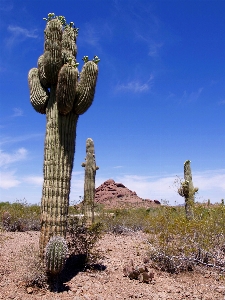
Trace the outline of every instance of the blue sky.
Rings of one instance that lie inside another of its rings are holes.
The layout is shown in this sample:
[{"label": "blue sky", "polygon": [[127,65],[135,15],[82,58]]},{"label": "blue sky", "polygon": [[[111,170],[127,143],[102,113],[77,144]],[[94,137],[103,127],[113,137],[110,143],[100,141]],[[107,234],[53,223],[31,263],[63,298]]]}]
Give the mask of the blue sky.
[{"label": "blue sky", "polygon": [[80,165],[84,161],[86,138],[94,139],[97,164],[100,168],[96,176],[96,187],[111,178],[126,185],[130,189],[137,192],[140,197],[151,199],[166,200],[171,204],[181,204],[185,200],[177,194],[174,180],[178,177],[183,178],[183,164],[185,160],[190,159],[194,185],[200,187],[196,200],[202,202],[209,199],[213,202],[220,202],[225,196],[225,31],[225,1],[216,0],[212,1],[186,1],[112,0],[86,0],[42,1],[0,0],[0,143],[1,147],[0,170],[0,201],[11,201],[26,199],[28,203],[40,203],[42,188],[42,176],[45,128],[46,122],[45,116],[35,112],[30,103],[27,76],[29,70],[37,65],[37,59],[43,53],[45,20],[49,12],[65,16],[68,23],[72,21],[80,28],[77,41],[79,70],[82,66],[82,56],[87,55],[91,58],[95,55],[100,56],[99,73],[94,102],[90,109],[78,119],[76,149],[70,196],[70,201],[78,201],[83,194],[84,170]]}]

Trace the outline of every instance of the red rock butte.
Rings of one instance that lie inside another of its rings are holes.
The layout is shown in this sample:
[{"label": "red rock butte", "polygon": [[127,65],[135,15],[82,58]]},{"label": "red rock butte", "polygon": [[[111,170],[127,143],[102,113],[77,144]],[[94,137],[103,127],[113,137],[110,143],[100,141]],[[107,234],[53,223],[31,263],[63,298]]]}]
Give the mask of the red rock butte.
[{"label": "red rock butte", "polygon": [[135,191],[131,191],[125,186],[121,183],[116,183],[113,179],[109,179],[99,186],[95,191],[95,203],[104,205],[105,208],[127,208],[144,207],[146,208],[156,206],[161,204],[158,200],[143,199],[139,197]]}]

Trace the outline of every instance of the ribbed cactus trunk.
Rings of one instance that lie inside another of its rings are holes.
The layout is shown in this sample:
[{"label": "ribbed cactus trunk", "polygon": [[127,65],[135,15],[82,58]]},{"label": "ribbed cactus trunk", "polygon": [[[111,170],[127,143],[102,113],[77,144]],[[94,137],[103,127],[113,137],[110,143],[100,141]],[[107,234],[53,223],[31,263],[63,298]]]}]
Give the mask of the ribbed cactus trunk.
[{"label": "ribbed cactus trunk", "polygon": [[87,225],[91,225],[94,221],[94,209],[95,189],[95,180],[96,172],[99,168],[96,164],[94,147],[94,143],[92,139],[88,138],[86,142],[86,154],[85,163],[82,163],[82,167],[85,167],[85,172],[84,193],[84,198],[83,203],[84,215],[86,219],[86,223]]},{"label": "ribbed cactus trunk", "polygon": [[198,188],[193,185],[191,169],[190,165],[191,161],[190,160],[186,160],[184,164],[184,181],[181,185],[181,186],[178,190],[178,192],[181,196],[185,198],[185,209],[186,217],[188,220],[192,220],[194,217],[193,209],[195,197],[195,194],[198,190]]},{"label": "ribbed cactus trunk", "polygon": [[97,64],[99,60],[96,56],[93,61],[88,61],[87,55],[83,59],[85,63],[80,74],[79,81],[76,59],[77,48],[76,45],[76,40],[78,29],[74,28],[73,23],[67,25],[64,16],[57,17],[53,14],[49,14],[45,31],[45,35],[44,54],[39,57],[38,62],[38,68],[31,69],[28,76],[31,103],[36,111],[40,113],[46,114],[47,120],[45,140],[44,161],[44,178],[41,205],[41,223],[40,246],[40,255],[44,260],[45,248],[51,236],[58,236],[66,237],[67,222],[71,177],[73,165],[75,149],[76,127],[79,116],[82,114],[91,106],[94,96],[98,72]]},{"label": "ribbed cactus trunk", "polygon": [[42,194],[42,213],[41,222],[40,245],[40,253],[44,253],[44,249],[50,237],[55,235],[66,236],[66,228],[68,211],[71,176],[73,165],[75,149],[76,127],[78,119],[78,116],[72,112],[65,116],[62,115],[58,112],[55,94],[55,88],[52,86],[50,97],[46,111],[47,120],[45,142],[44,165],[44,178]]}]

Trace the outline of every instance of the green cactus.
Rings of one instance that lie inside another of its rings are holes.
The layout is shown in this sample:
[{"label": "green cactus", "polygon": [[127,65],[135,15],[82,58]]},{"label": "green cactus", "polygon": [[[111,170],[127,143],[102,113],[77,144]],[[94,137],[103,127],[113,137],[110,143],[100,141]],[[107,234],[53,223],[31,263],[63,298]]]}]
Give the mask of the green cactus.
[{"label": "green cactus", "polygon": [[46,246],[45,256],[46,268],[47,272],[53,275],[56,275],[60,273],[64,267],[67,257],[68,253],[68,249],[67,244],[64,238],[60,236],[54,236],[52,237],[51,237],[47,245]]},{"label": "green cactus", "polygon": [[99,168],[96,164],[94,147],[94,143],[92,139],[88,138],[86,142],[86,154],[85,163],[82,163],[82,167],[85,167],[85,173],[84,194],[84,198],[83,202],[84,212],[85,217],[87,220],[88,225],[92,224],[94,221],[94,209],[95,189],[95,180],[96,172]]},{"label": "green cactus", "polygon": [[67,25],[64,16],[56,17],[53,13],[49,13],[45,30],[44,54],[39,57],[38,62],[38,67],[30,70],[28,76],[31,103],[36,111],[42,114],[46,114],[47,122],[46,129],[44,153],[44,179],[42,192],[41,211],[40,255],[44,260],[44,250],[51,236],[55,235],[66,236],[67,217],[68,211],[71,176],[73,165],[75,149],[76,127],[79,116],[84,113],[91,105],[93,101],[98,72],[96,56],[93,61],[86,61],[83,67],[78,80],[78,74],[76,58],[77,51],[76,40],[78,29],[73,27],[73,24]]},{"label": "green cactus", "polygon": [[193,186],[191,169],[190,165],[191,161],[190,160],[186,160],[184,164],[184,182],[181,183],[181,187],[178,190],[179,195],[185,198],[185,209],[186,217],[188,220],[192,220],[194,216],[193,214],[194,196],[196,195],[194,194],[198,192],[198,188]]}]

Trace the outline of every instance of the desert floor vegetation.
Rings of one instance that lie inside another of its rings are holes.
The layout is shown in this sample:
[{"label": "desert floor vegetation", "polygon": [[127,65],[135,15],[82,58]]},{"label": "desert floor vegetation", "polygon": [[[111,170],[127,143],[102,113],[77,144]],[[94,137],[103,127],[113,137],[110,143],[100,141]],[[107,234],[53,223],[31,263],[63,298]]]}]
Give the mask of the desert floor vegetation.
[{"label": "desert floor vegetation", "polygon": [[[179,274],[189,274],[211,272],[215,273],[220,284],[225,283],[225,205],[221,204],[210,204],[194,204],[194,220],[187,220],[184,207],[163,205],[146,209],[145,208],[104,210],[103,206],[96,206],[95,224],[87,228],[78,217],[79,209],[70,206],[67,236],[67,243],[69,251],[66,264],[59,281],[57,291],[61,292],[65,291],[65,284],[80,272],[96,272],[104,270],[108,267],[101,263],[102,253],[95,245],[101,245],[101,240],[107,235],[125,238],[133,234],[144,234],[146,238],[144,258],[152,272],[161,272],[175,276]],[[18,232],[39,232],[40,205],[30,205],[24,200],[13,203],[4,202],[0,203],[0,244],[4,244],[4,238],[11,238],[3,233]],[[31,244],[22,250],[26,267],[23,276],[26,288],[33,288],[51,290],[52,285],[39,259],[38,249]],[[135,248],[136,255],[143,251],[143,245],[139,243]],[[138,277],[132,276],[126,275],[132,279],[138,279]]]}]

